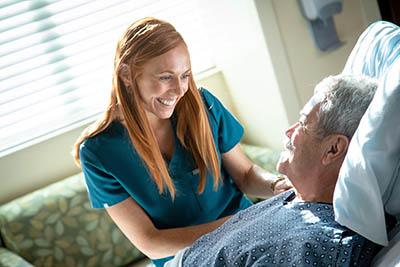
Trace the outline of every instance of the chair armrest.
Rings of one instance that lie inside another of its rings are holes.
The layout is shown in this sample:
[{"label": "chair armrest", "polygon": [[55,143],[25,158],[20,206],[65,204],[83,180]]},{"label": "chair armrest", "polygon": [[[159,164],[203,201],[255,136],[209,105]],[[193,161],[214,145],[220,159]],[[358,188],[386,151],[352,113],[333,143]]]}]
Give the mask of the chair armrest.
[{"label": "chair armrest", "polygon": [[3,247],[0,247],[0,266],[9,267],[33,267],[35,266],[29,263],[20,256],[9,250]]}]

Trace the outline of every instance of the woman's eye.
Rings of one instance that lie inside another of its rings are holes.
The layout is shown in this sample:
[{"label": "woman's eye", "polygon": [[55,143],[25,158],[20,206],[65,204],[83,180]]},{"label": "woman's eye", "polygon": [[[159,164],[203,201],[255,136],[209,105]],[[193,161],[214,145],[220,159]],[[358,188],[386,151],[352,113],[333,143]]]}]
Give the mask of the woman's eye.
[{"label": "woman's eye", "polygon": [[167,81],[171,79],[171,76],[162,76],[161,75],[160,80],[165,81]]},{"label": "woman's eye", "polygon": [[185,76],[184,74],[182,78],[185,79],[189,78],[190,76],[190,74],[185,74]]}]

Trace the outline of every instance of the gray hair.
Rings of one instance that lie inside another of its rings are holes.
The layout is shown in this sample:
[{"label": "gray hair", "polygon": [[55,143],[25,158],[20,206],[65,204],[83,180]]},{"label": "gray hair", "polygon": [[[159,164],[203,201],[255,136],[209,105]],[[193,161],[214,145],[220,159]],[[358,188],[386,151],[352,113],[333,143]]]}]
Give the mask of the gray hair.
[{"label": "gray hair", "polygon": [[317,130],[317,134],[321,139],[331,134],[342,134],[351,139],[357,128],[362,117],[373,98],[375,92],[378,86],[377,80],[361,75],[346,75],[341,74],[334,76],[329,76],[322,80],[315,88],[314,95],[319,101],[320,105],[317,113],[318,119]]}]

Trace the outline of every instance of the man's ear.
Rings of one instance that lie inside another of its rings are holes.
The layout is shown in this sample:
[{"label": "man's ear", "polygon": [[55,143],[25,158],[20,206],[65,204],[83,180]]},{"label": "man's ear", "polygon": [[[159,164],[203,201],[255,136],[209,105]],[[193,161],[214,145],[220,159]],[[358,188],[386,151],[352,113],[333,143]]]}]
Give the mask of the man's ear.
[{"label": "man's ear", "polygon": [[340,160],[344,159],[345,156],[349,145],[349,140],[346,136],[339,134],[334,134],[332,135],[327,137],[326,143],[326,147],[324,155],[322,161],[323,164],[326,165],[330,164],[340,159]]},{"label": "man's ear", "polygon": [[129,87],[127,86],[130,85],[132,81],[131,76],[130,68],[129,67],[126,63],[122,63],[121,66],[119,73],[119,76],[124,83],[125,87]]}]

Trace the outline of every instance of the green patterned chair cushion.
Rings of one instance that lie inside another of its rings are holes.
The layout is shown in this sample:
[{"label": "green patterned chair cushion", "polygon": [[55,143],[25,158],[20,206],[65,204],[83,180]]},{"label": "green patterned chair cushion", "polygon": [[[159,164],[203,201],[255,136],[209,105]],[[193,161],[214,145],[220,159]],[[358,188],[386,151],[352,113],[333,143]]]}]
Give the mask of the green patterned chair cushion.
[{"label": "green patterned chair cushion", "polygon": [[240,144],[242,150],[251,161],[262,168],[271,173],[277,174],[278,172],[276,170],[276,166],[280,157],[280,152],[264,147],[249,145],[241,143],[241,146]]},{"label": "green patterned chair cushion", "polygon": [[137,250],[112,221],[104,209],[91,209],[82,173],[76,175],[38,190],[6,204],[0,207],[0,232],[5,248],[19,255],[29,262],[36,266],[121,266],[126,265],[144,257],[142,253]]},{"label": "green patterned chair cushion", "polygon": [[[264,147],[249,145],[241,143],[241,146],[240,144],[242,150],[251,161],[265,170],[271,173],[278,174],[277,169],[276,171],[276,166],[280,157],[280,152],[275,151],[271,149]],[[246,196],[254,203],[261,201],[262,199],[256,197],[250,196]]]}]

